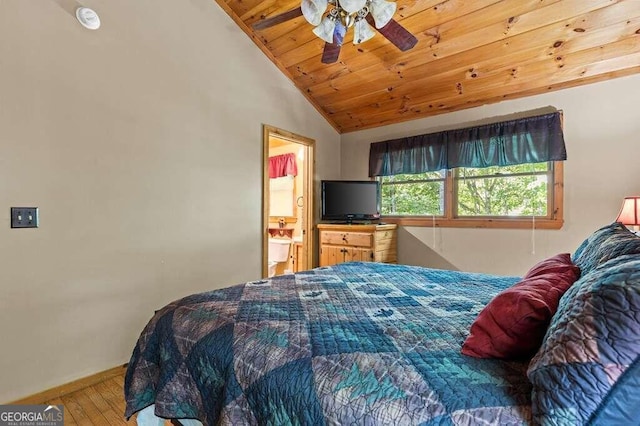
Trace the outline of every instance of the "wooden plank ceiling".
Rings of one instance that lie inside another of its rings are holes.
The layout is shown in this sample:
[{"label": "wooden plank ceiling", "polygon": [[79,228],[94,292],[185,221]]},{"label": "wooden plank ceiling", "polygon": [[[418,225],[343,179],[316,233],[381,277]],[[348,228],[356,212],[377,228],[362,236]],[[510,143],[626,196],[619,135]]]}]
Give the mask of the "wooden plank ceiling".
[{"label": "wooden plank ceiling", "polygon": [[402,53],[379,33],[364,43],[353,45],[353,28],[347,31],[338,62],[328,65],[320,62],[324,43],[311,32],[313,28],[302,16],[263,30],[255,31],[250,27],[253,23],[299,6],[299,0],[215,0],[340,133],[344,133],[410,120],[617,77],[640,72],[640,0],[398,0],[394,19],[416,36],[419,43],[412,49]]}]

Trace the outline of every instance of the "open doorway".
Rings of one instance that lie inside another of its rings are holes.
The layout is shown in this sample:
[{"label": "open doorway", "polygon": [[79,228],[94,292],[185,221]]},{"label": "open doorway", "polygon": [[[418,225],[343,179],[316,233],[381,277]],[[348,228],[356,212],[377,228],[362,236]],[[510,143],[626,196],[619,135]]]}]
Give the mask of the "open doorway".
[{"label": "open doorway", "polygon": [[267,125],[263,125],[263,242],[262,276],[266,277],[313,268],[313,196],[314,156],[315,140]]}]

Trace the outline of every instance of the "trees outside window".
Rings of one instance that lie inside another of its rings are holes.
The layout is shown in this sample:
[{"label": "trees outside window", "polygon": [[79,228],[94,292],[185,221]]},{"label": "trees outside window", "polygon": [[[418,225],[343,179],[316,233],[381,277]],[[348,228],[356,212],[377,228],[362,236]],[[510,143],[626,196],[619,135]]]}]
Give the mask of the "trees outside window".
[{"label": "trees outside window", "polygon": [[531,227],[532,220],[537,220],[537,227],[557,229],[562,226],[562,162],[545,162],[532,164],[523,164],[508,166],[495,166],[484,168],[462,168],[415,174],[403,174],[380,177],[382,200],[382,214],[386,220],[403,224],[432,226],[436,221],[435,226],[484,227]]}]

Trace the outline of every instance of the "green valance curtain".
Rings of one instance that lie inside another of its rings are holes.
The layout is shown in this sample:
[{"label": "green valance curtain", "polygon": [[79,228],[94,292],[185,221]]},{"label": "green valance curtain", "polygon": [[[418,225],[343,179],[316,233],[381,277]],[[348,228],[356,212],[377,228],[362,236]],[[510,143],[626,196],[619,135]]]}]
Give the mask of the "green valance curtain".
[{"label": "green valance curtain", "polygon": [[461,167],[479,168],[551,161],[566,161],[566,152],[562,130],[560,112],[460,129],[451,130],[373,143],[370,148],[369,169],[369,176],[386,176],[398,174],[412,174]]}]

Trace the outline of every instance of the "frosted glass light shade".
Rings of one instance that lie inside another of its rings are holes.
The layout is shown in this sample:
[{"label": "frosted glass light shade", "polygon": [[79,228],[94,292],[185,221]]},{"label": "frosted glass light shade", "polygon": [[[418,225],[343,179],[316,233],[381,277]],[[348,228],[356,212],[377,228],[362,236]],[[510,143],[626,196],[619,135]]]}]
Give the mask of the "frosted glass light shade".
[{"label": "frosted glass light shade", "polygon": [[333,38],[334,32],[336,25],[336,20],[329,15],[324,18],[318,26],[313,29],[313,33],[318,37],[322,39],[328,43],[333,43]]},{"label": "frosted glass light shade", "polygon": [[353,44],[359,44],[368,40],[372,38],[375,34],[372,27],[368,23],[365,19],[360,19],[355,22],[354,27],[354,33]]},{"label": "frosted glass light shade", "polygon": [[358,11],[364,7],[366,3],[366,0],[339,0],[339,3],[340,7],[350,14]]},{"label": "frosted glass light shade", "polygon": [[301,4],[301,8],[303,15],[308,22],[312,25],[316,26],[321,23],[322,17],[327,8],[328,4],[327,0],[302,0]]},{"label": "frosted glass light shade", "polygon": [[374,19],[376,28],[380,29],[386,25],[392,18],[396,11],[397,6],[395,2],[391,2],[383,0],[372,0],[371,5],[371,13]]}]

